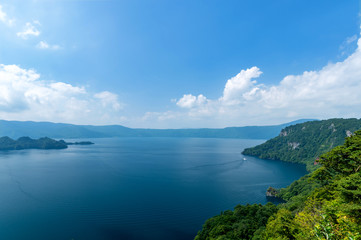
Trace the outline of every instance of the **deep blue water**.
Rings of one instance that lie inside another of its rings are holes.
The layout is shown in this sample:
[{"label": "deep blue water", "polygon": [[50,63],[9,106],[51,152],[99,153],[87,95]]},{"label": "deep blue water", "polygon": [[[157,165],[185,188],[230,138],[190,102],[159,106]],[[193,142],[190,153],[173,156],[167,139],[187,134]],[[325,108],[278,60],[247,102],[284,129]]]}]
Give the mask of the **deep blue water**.
[{"label": "deep blue water", "polygon": [[247,156],[245,161],[240,153],[243,148],[253,146],[263,142],[258,140],[177,138],[113,138],[111,139],[90,139],[97,144],[86,146],[71,146],[64,150],[28,150],[0,152],[0,239],[51,239],[55,240],[142,239],[180,239],[184,240],[193,239],[205,220],[238,204],[255,203],[266,203],[265,191],[269,186],[280,187],[286,186],[306,173],[304,166],[277,161],[263,160]]}]

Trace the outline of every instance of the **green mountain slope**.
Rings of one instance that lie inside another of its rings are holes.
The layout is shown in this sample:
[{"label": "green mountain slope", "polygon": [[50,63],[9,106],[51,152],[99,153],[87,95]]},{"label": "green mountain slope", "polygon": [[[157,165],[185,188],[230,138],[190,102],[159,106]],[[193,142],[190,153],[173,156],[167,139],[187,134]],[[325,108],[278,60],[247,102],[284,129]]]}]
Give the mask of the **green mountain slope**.
[{"label": "green mountain slope", "polygon": [[287,126],[298,123],[308,121],[307,119],[302,119],[296,121],[279,125],[269,126],[257,126],[235,127],[231,127],[219,129],[146,129],[133,129],[118,125],[99,126],[83,125],[76,125],[59,123],[43,122],[33,122],[29,121],[25,122],[15,121],[8,121],[0,120],[0,136],[8,136],[14,138],[18,138],[22,136],[29,136],[35,138],[46,136],[53,138],[88,138],[111,137],[189,137],[212,138],[232,138],[255,139],[269,139],[278,135],[281,129]]},{"label": "green mountain slope", "polygon": [[250,148],[244,150],[242,154],[256,156],[265,159],[279,160],[307,164],[307,168],[310,172],[315,169],[314,165],[317,158],[322,154],[330,150],[334,147],[343,144],[345,138],[355,131],[361,129],[361,119],[328,119],[330,120],[316,121],[312,121],[294,125],[284,128],[279,135],[258,146]]},{"label": "green mountain slope", "polygon": [[279,196],[284,198],[287,202],[276,207],[271,204],[236,207],[234,211],[227,211],[206,221],[202,229],[195,238],[196,240],[225,239],[232,240],[239,239],[266,240],[279,239],[304,240],[315,239],[319,240],[328,239],[340,239],[357,240],[361,239],[361,131],[357,131],[354,135],[346,138],[345,143],[320,156],[319,160],[320,168],[296,181],[286,188],[281,190]]}]

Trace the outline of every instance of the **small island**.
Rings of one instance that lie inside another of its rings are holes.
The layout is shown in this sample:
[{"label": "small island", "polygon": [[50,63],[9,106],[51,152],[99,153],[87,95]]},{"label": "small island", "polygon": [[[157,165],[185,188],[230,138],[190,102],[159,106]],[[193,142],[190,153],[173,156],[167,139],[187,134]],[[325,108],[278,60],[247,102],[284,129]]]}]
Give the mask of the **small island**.
[{"label": "small island", "polygon": [[95,144],[89,141],[73,142],[66,142],[63,140],[59,140],[59,141],[46,137],[41,138],[37,139],[33,139],[29,137],[20,137],[19,139],[15,140],[9,137],[5,136],[0,138],[0,151],[3,150],[13,150],[34,149],[65,149],[70,145],[88,145]]},{"label": "small island", "polygon": [[278,193],[277,189],[274,188],[270,186],[267,190],[266,193],[266,197],[271,197],[276,198],[278,194]]},{"label": "small island", "polygon": [[19,139],[15,140],[9,137],[5,136],[0,138],[0,150],[13,150],[34,149],[63,149],[67,148],[67,144],[63,141],[59,141],[46,137],[41,138],[37,139],[33,139],[29,137],[20,137]]},{"label": "small island", "polygon": [[285,203],[287,201],[285,201],[281,198],[279,196],[279,191],[277,189],[270,186],[267,190],[266,193],[266,197],[267,201],[275,204]]},{"label": "small island", "polygon": [[66,142],[63,140],[58,141],[61,142],[67,145],[91,145],[95,143],[88,141],[74,142]]}]

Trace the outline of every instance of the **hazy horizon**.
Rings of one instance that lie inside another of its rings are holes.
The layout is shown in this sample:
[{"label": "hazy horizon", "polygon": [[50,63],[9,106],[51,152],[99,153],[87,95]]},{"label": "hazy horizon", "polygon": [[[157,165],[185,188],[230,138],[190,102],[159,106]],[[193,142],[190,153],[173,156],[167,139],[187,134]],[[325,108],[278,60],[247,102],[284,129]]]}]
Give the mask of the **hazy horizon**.
[{"label": "hazy horizon", "polygon": [[[198,128],[197,127],[181,128],[144,128],[130,127],[125,125],[117,124],[107,124],[103,125],[89,124],[75,124],[63,122],[40,121],[23,120],[8,120],[0,119],[0,121],[17,122],[23,122],[46,123],[61,124],[65,124],[81,126],[94,126],[98,127],[107,126],[120,126],[128,128],[137,129],[145,129],[164,130],[168,130],[187,129],[202,129],[202,127]],[[259,127],[276,126],[305,120],[310,121],[320,121],[320,119],[318,119],[298,119],[293,121],[287,122],[282,122],[278,124],[264,125],[248,125],[236,126],[238,125],[231,126],[208,128],[206,129],[220,129],[236,127],[236,128],[249,127]],[[321,119],[322,120],[327,120],[325,119]]]}]

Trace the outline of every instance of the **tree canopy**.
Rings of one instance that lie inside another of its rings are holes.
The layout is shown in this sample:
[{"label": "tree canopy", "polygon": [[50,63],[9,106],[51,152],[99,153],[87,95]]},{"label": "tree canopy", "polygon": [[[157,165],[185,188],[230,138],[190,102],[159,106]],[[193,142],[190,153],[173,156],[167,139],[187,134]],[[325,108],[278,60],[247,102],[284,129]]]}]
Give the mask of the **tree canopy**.
[{"label": "tree canopy", "polygon": [[[318,161],[320,168],[296,181],[286,188],[279,191],[279,196],[286,200],[286,203],[275,206],[269,203],[263,206],[257,205],[237,206],[234,211],[228,211],[212,218],[207,221],[195,239],[199,240],[208,239],[311,239],[341,239],[356,240],[361,239],[361,137],[361,131],[357,131],[352,135],[347,137],[345,143],[320,156]],[[247,230],[239,226],[249,228]]]}]

